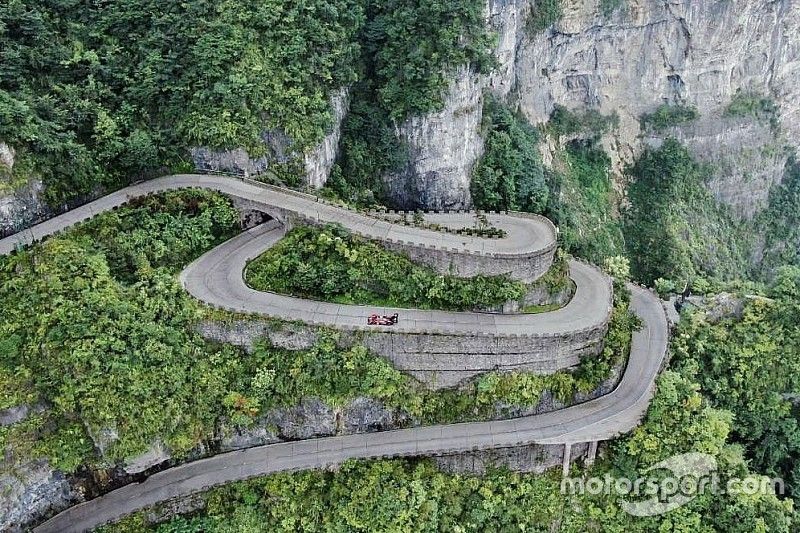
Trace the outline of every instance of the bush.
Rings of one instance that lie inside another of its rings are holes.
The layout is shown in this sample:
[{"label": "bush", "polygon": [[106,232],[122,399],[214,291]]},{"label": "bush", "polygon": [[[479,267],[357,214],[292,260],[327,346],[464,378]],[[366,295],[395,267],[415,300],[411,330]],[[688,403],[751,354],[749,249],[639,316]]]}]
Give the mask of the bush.
[{"label": "bush", "polygon": [[774,101],[770,98],[753,91],[744,91],[738,90],[725,110],[724,115],[731,117],[743,117],[750,116],[770,123],[773,127],[777,128],[778,124],[778,108]]},{"label": "bush", "polygon": [[533,34],[537,34],[548,28],[560,20],[562,12],[561,0],[537,0],[533,5],[530,13],[526,22],[527,29]]},{"label": "bush", "polygon": [[643,115],[641,118],[642,127],[656,132],[662,132],[671,127],[680,125],[694,120],[698,118],[699,114],[696,108],[680,104],[674,105],[662,104],[652,113]]},{"label": "bush", "polygon": [[547,130],[558,136],[566,136],[580,134],[584,134],[590,136],[598,136],[603,134],[619,125],[619,115],[615,112],[607,116],[601,114],[598,110],[591,109],[580,112],[571,111],[565,107],[556,104],[547,124]]},{"label": "bush", "polygon": [[654,286],[656,291],[661,298],[667,298],[676,291],[676,285],[674,281],[662,278],[655,279]]},{"label": "bush", "polygon": [[484,108],[484,115],[486,135],[485,152],[474,170],[470,185],[473,202],[478,209],[499,211],[508,210],[518,210],[540,214],[546,206],[549,193],[540,156],[537,147],[539,138],[537,131],[521,117],[516,116],[508,108],[491,98],[487,98]]},{"label": "bush", "polygon": [[416,265],[403,255],[390,252],[377,244],[354,237],[336,225],[323,228],[301,227],[293,230],[277,244],[249,265],[246,274],[248,283],[257,290],[267,290],[332,301],[351,303],[423,308],[468,310],[477,307],[492,307],[521,297],[525,290],[524,284],[502,277],[477,276],[468,279],[438,274],[429,268]]}]

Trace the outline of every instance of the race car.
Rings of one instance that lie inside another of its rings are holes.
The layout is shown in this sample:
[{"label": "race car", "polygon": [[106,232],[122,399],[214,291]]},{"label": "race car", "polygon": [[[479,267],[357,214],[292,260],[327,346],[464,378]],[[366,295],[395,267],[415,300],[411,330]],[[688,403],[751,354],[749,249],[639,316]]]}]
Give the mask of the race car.
[{"label": "race car", "polygon": [[398,314],[396,313],[392,315],[385,315],[371,314],[367,319],[367,325],[377,325],[388,326],[395,325],[398,321]]}]

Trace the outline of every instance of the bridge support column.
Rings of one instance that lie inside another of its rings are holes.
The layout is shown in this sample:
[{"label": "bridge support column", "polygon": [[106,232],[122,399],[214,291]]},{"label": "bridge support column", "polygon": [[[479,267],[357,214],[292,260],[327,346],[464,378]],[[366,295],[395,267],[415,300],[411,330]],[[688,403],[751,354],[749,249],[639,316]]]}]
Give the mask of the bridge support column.
[{"label": "bridge support column", "polygon": [[596,457],[598,446],[598,441],[593,441],[589,443],[589,447],[587,453],[586,460],[585,462],[586,466],[590,466],[594,464]]},{"label": "bridge support column", "polygon": [[571,461],[571,453],[572,443],[565,443],[564,448],[562,468],[562,476],[566,478],[569,474],[570,465]]}]

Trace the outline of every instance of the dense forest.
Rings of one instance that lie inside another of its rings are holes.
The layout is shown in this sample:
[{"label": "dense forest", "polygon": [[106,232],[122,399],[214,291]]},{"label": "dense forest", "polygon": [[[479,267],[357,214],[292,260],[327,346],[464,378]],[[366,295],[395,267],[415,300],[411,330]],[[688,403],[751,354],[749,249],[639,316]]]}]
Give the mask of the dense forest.
[{"label": "dense forest", "polygon": [[319,140],[331,125],[330,91],[361,80],[364,90],[361,106],[380,111],[375,117],[360,116],[378,129],[348,128],[345,145],[351,168],[375,157],[370,139],[386,122],[439,107],[449,68],[467,61],[490,67],[489,38],[482,24],[482,3],[472,0],[437,2],[350,0],[305,0],[298,2],[216,2],[205,0],[190,2],[139,0],[118,4],[51,1],[12,0],[0,6],[0,139],[16,148],[22,161],[17,171],[43,176],[50,202],[56,204],[94,192],[98,187],[113,188],[140,176],[183,168],[191,146],[245,147],[255,156],[266,149],[261,136],[268,129],[284,132],[299,152]]}]

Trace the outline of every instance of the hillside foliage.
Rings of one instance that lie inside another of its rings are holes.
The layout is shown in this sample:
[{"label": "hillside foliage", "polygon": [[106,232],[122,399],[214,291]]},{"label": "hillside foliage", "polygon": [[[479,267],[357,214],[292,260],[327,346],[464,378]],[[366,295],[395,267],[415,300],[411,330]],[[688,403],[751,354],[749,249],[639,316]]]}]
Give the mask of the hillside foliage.
[{"label": "hillside foliage", "polygon": [[655,279],[664,278],[684,282],[699,277],[715,277],[723,279],[734,279],[749,271],[750,235],[723,205],[717,203],[704,184],[709,174],[708,169],[695,161],[686,148],[674,139],[668,138],[658,149],[647,149],[628,171],[633,180],[628,190],[630,206],[624,217],[625,244],[635,278],[651,284]]},{"label": "hillside foliage", "polygon": [[507,301],[520,299],[525,293],[525,285],[505,277],[479,276],[468,278],[439,274],[431,269],[415,264],[402,254],[387,251],[379,245],[350,235],[341,227],[327,226],[322,229],[307,227],[296,228],[272,248],[250,263],[247,270],[247,281],[253,288],[336,302],[422,308],[467,310],[482,306],[487,307],[501,305]]},{"label": "hillside foliage", "polygon": [[[675,531],[749,533],[755,531],[790,532],[792,504],[765,493],[750,495],[727,494],[719,496],[706,493],[673,512],[653,517],[639,518],[626,514],[620,506],[624,498],[615,494],[562,494],[559,472],[542,475],[520,474],[494,469],[483,476],[446,474],[428,460],[396,460],[392,461],[348,462],[338,470],[279,474],[217,488],[204,495],[206,510],[192,516],[176,517],[160,525],[148,526],[142,513],[104,529],[104,533],[125,533],[147,529],[161,533],[243,531],[387,531],[551,531],[557,523],[557,531],[581,533],[588,531],[629,531],[634,532]],[[586,475],[637,476],[651,464],[675,454],[701,450],[716,457],[723,484],[728,478],[748,475],[748,467],[735,447],[728,443],[731,415],[708,405],[693,382],[669,370],[659,380],[658,392],[641,427],[612,446],[608,458],[589,470]]]},{"label": "hillside foliage", "polygon": [[280,128],[302,147],[318,140],[330,125],[329,91],[356,80],[355,63],[360,50],[355,33],[364,26],[364,6],[355,0],[308,0],[301,2],[188,2],[137,0],[123,4],[12,0],[0,8],[0,137],[33,163],[33,170],[45,179],[49,199],[55,203],[93,192],[98,185],[109,187],[180,164],[188,146],[245,147],[256,153],[265,149],[259,138],[264,128]]},{"label": "hillside foliage", "polygon": [[494,211],[513,210],[535,213],[542,213],[547,204],[549,191],[546,183],[544,170],[538,150],[539,133],[525,119],[517,116],[509,109],[492,98],[487,98],[483,109],[484,125],[485,150],[472,175],[470,187],[475,208]]}]

